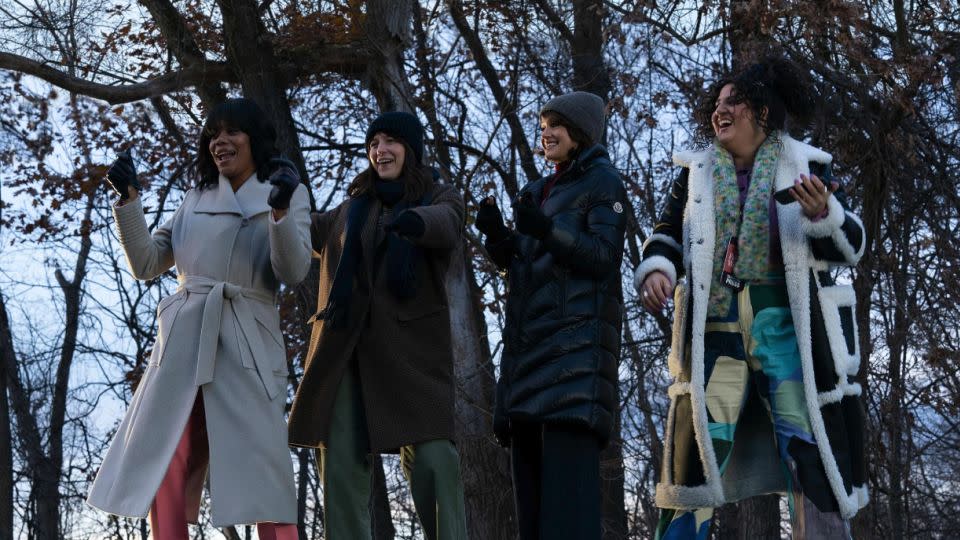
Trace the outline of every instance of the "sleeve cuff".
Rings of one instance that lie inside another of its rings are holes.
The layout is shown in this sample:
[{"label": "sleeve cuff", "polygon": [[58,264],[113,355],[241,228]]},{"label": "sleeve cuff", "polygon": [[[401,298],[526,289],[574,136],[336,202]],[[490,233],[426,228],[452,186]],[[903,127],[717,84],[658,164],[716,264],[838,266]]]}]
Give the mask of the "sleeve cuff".
[{"label": "sleeve cuff", "polygon": [[804,233],[809,237],[818,238],[831,236],[834,232],[842,226],[845,220],[845,210],[836,197],[832,195],[828,198],[827,209],[827,215],[823,217],[819,216],[814,218],[810,218],[801,212],[801,226]]},{"label": "sleeve cuff", "polygon": [[676,269],[671,261],[666,257],[659,255],[656,255],[645,258],[637,268],[634,275],[634,287],[639,292],[644,281],[649,274],[655,271],[659,271],[665,274],[671,280],[671,285],[675,285],[677,281]]}]

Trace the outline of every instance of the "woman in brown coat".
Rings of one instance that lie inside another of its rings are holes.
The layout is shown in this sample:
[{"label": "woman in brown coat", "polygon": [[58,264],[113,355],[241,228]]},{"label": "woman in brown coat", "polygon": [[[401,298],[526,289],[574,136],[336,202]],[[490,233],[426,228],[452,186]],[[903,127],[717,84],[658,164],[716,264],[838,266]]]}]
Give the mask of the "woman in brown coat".
[{"label": "woman in brown coat", "polygon": [[462,486],[456,449],[452,443],[454,398],[452,353],[445,281],[446,271],[464,228],[464,205],[461,195],[451,186],[435,183],[431,169],[422,163],[423,129],[418,119],[410,113],[392,112],[379,116],[367,130],[366,145],[370,164],[348,187],[348,199],[331,211],[313,215],[311,234],[315,256],[320,259],[318,313],[309,321],[313,326],[305,370],[289,419],[289,444],[317,448],[324,488],[325,536],[328,540],[351,540],[371,537],[368,507],[370,476],[369,454],[398,451],[427,538],[457,539],[466,537]]}]

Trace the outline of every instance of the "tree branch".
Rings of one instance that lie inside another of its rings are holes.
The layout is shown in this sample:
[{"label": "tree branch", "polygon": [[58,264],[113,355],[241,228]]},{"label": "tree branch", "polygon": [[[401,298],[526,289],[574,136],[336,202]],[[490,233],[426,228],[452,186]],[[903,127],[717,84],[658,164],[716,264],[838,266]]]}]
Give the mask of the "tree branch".
[{"label": "tree branch", "polygon": [[573,44],[575,39],[573,33],[560,16],[546,0],[534,0],[537,5],[546,17],[548,21],[555,29],[559,31],[561,35],[568,43]]},{"label": "tree branch", "polygon": [[69,75],[48,65],[14,54],[0,52],[0,68],[35,76],[67,91],[106,101],[112,104],[126,103],[151,98],[180,90],[212,80],[235,82],[236,78],[226,64],[209,62],[197,67],[190,67],[179,71],[171,72],[143,82],[126,85],[112,85],[97,83]]}]

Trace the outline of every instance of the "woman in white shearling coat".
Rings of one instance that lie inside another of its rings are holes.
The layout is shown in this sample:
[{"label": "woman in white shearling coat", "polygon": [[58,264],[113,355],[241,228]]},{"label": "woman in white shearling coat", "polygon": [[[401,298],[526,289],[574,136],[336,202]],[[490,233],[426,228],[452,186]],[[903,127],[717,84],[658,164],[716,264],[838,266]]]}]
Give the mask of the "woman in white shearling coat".
[{"label": "woman in white shearling coat", "polygon": [[148,365],[89,494],[88,503],[112,514],[139,517],[149,514],[154,538],[186,538],[187,522],[196,522],[203,483],[209,470],[212,523],[216,526],[258,522],[260,538],[296,538],[296,499],[293,470],[286,441],[284,410],[287,394],[287,362],[274,294],[282,281],[292,286],[302,280],[308,271],[311,252],[307,193],[290,162],[284,162],[264,183],[274,146],[274,130],[259,107],[250,100],[235,98],[212,110],[200,137],[199,187],[190,191],[171,219],[149,234],[137,190],[136,176],[129,156],[122,154],[107,176],[122,197],[114,209],[120,240],[135,278],[151,280],[175,264],[179,285],[175,293],[161,300],[158,309],[158,336]]},{"label": "woman in white shearling coat", "polygon": [[648,239],[634,280],[647,310],[660,310],[676,286],[676,309],[669,367],[673,377],[660,479],[656,487],[656,503],[662,510],[656,538],[662,540],[705,538],[709,533],[713,508],[764,493],[787,493],[794,538],[849,538],[849,519],[868,502],[863,420],[858,379],[859,358],[853,287],[834,283],[831,267],[855,265],[865,250],[866,238],[861,220],[847,208],[844,193],[832,178],[830,154],[789,137],[783,130],[788,117],[795,120],[812,115],[812,85],[798,66],[781,59],[768,59],[716,83],[696,114],[701,134],[714,139],[711,148],[677,153],[673,160],[682,168],[654,232]]}]

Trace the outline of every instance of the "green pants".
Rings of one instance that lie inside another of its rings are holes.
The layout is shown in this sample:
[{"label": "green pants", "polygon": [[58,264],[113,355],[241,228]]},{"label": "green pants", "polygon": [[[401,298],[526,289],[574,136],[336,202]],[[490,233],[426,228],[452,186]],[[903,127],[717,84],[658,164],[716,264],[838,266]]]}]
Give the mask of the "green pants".
[{"label": "green pants", "polygon": [[[324,492],[324,539],[329,540],[359,540],[371,538],[370,499],[372,476],[367,426],[355,364],[347,370],[340,384],[335,401],[329,436],[325,447],[317,452]],[[409,484],[417,513],[427,540],[466,540],[466,530],[463,489],[460,476],[458,452],[452,442],[444,439],[420,442],[400,448],[402,469]]]}]

